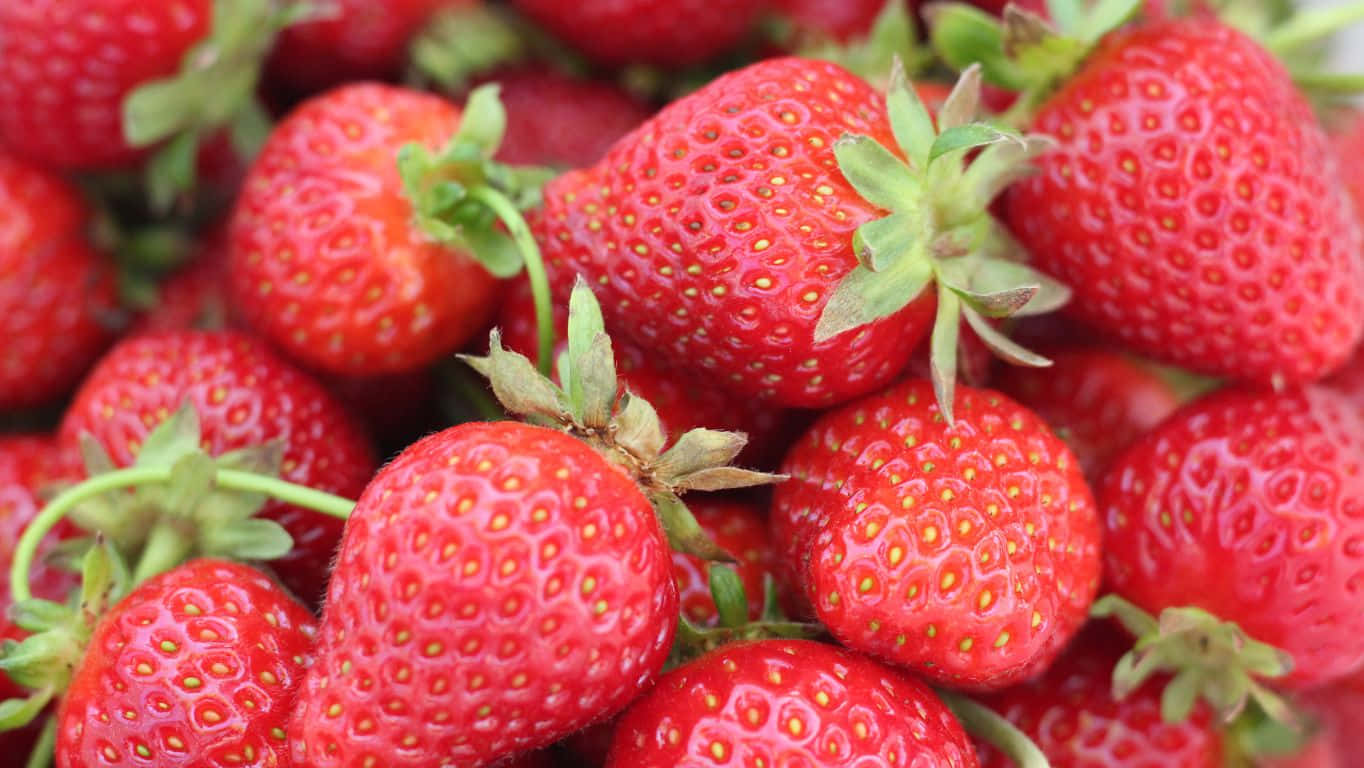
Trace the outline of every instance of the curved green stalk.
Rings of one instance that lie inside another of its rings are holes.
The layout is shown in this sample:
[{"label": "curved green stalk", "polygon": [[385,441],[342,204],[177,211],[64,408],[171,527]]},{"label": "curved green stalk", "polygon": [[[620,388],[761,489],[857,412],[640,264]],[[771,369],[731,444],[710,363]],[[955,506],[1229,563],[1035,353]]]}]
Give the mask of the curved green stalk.
[{"label": "curved green stalk", "polygon": [[541,252],[527,224],[515,205],[502,193],[488,186],[477,186],[468,190],[469,196],[487,206],[503,224],[516,243],[523,259],[534,301],[538,336],[537,367],[541,374],[549,376],[552,370],[555,333],[549,284]]},{"label": "curved green stalk", "polygon": [[957,717],[968,733],[993,746],[1008,757],[1019,768],[1050,768],[1050,762],[1033,741],[1002,716],[977,702],[963,695],[938,689],[938,695]]},{"label": "curved green stalk", "polygon": [[33,747],[29,757],[25,764],[25,768],[47,768],[51,765],[55,752],[57,729],[57,719],[55,714],[49,714],[46,719],[38,738]]}]

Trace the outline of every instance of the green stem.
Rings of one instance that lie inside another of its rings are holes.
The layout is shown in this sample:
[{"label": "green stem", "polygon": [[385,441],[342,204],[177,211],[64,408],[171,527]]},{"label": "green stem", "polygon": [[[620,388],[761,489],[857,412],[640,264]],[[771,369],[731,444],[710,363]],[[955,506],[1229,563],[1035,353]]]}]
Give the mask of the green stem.
[{"label": "green stem", "polygon": [[1334,33],[1364,18],[1364,3],[1356,0],[1341,5],[1298,11],[1284,24],[1264,35],[1262,43],[1271,52],[1281,57],[1303,46],[1320,41]]},{"label": "green stem", "polygon": [[48,768],[51,764],[54,756],[57,732],[57,719],[55,714],[49,714],[46,719],[44,725],[25,765],[26,768]]},{"label": "green stem", "polygon": [[957,717],[969,734],[990,744],[1009,758],[1017,768],[1051,768],[1048,759],[1031,739],[999,714],[975,701],[958,693],[938,690],[938,695]]},{"label": "green stem", "polygon": [[[10,573],[13,602],[18,603],[31,599],[32,595],[28,577],[39,545],[46,536],[71,509],[87,499],[112,491],[150,484],[162,484],[170,482],[172,467],[132,467],[98,475],[64,491],[46,505],[25,529],[15,548]],[[241,470],[219,469],[216,475],[216,484],[225,489],[260,493],[284,502],[343,519],[348,516],[355,503],[350,500],[278,479]]]},{"label": "green stem", "polygon": [[548,278],[541,252],[526,222],[514,204],[502,193],[488,186],[477,186],[468,191],[469,196],[486,205],[501,221],[517,244],[523,258],[534,301],[538,335],[537,367],[543,375],[550,376],[552,371],[555,336],[552,307]]}]

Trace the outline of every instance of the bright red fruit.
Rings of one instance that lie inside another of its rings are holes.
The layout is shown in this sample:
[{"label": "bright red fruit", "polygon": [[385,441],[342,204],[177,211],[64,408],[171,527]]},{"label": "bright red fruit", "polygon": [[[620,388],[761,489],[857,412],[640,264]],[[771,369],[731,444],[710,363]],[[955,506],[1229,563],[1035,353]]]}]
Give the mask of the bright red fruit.
[{"label": "bright red fruit", "polygon": [[[1316,719],[1322,730],[1317,742],[1309,752],[1309,757],[1324,754],[1340,758],[1339,768],[1345,768],[1347,756],[1357,756],[1364,753],[1364,733],[1359,726],[1364,720],[1364,670],[1360,670],[1346,678],[1331,685],[1303,694],[1299,702],[1310,716]],[[1305,761],[1296,768],[1319,768]],[[1323,767],[1337,768],[1335,764],[1323,759]]]},{"label": "bright red fruit", "polygon": [[928,380],[907,380],[888,389],[825,414],[793,447],[781,469],[793,479],[775,487],[771,524],[784,569],[833,635],[844,645],[913,669],[928,679],[957,688],[992,690],[1023,681],[1045,669],[1082,625],[1098,587],[1100,571],[1100,522],[1074,453],[1034,414],[998,393],[964,387],[958,389],[955,425],[944,423]]},{"label": "bright red fruit", "polygon": [[156,766],[265,768],[287,764],[287,745],[283,732],[297,686],[310,659],[317,625],[311,613],[263,574],[246,566],[218,560],[195,560],[144,583],[102,618],[59,708],[57,768],[103,768]]},{"label": "bright red fruit", "polygon": [[765,61],[726,75],[668,107],[616,144],[596,167],[563,175],[547,185],[538,239],[562,294],[579,272],[593,283],[609,327],[618,337],[650,350],[668,365],[787,407],[824,407],[884,386],[901,370],[932,321],[935,302],[931,290],[888,317],[816,344],[815,327],[837,283],[858,265],[852,242],[855,229],[885,213],[860,197],[840,171],[832,147],[845,132],[863,133],[888,146],[895,146],[881,96],[871,86],[833,64],[788,58]]},{"label": "bright red fruit", "polygon": [[1357,213],[1364,210],[1364,151],[1364,112],[1353,112],[1339,123],[1331,133],[1337,160],[1340,164],[1343,178]]},{"label": "bright red fruit", "polygon": [[1071,446],[1091,483],[1097,483],[1108,464],[1124,449],[1153,428],[1179,406],[1174,390],[1158,375],[1123,356],[1095,348],[1042,349],[1053,365],[1047,368],[1013,368],[1000,378],[999,388],[1037,413]]},{"label": "bright red fruit", "polygon": [[596,63],[607,65],[642,63],[679,67],[701,63],[737,45],[750,30],[765,4],[765,0],[513,0],[513,5],[546,29],[581,51]]},{"label": "bright red fruit", "polygon": [[765,765],[824,767],[888,765],[972,768],[978,764],[974,750],[956,719],[929,688],[906,674],[845,650],[808,641],[768,640],[727,645],[662,677],[657,686],[632,706],[619,723],[607,768],[711,768]]},{"label": "bright red fruit", "polygon": [[[5,341],[0,347],[0,410],[36,405],[56,399],[73,387],[112,337],[104,324],[115,303],[113,274],[104,257],[90,246],[84,231],[89,224],[90,212],[77,190],[55,174],[42,170],[0,150],[0,335]],[[0,9],[0,42],[5,38],[3,15],[12,11]],[[0,72],[6,66],[0,52]],[[0,81],[0,95],[6,85]],[[9,114],[0,105],[0,114]]]},{"label": "bright red fruit", "polygon": [[[687,504],[697,521],[716,543],[738,561],[732,566],[742,581],[748,602],[750,620],[761,618],[764,600],[765,577],[775,571],[775,551],[770,538],[767,523],[760,509],[751,504],[729,500],[694,497]],[[718,616],[716,606],[709,587],[708,564],[699,558],[676,551],[672,554],[674,578],[677,584],[682,613],[695,624],[704,625],[714,623]]]},{"label": "bright red fruit", "polygon": [[650,116],[649,108],[619,88],[604,82],[572,78],[549,69],[519,69],[500,73],[488,79],[501,85],[500,96],[507,113],[507,129],[496,159],[512,164],[562,166],[573,168],[585,167],[598,161],[615,142]]},{"label": "bright red fruit", "polygon": [[99,169],[133,164],[143,153],[123,140],[122,105],[127,94],[142,83],[177,73],[185,53],[210,31],[214,3],[210,0],[182,0],[172,3],[149,3],[138,0],[27,0],[0,3],[0,144],[33,163],[64,169]]},{"label": "bright red fruit", "polygon": [[1364,329],[1364,262],[1360,258],[1360,235],[1328,141],[1308,105],[1281,65],[1254,41],[1208,16],[1135,26],[1110,34],[1073,77],[1040,108],[1032,129],[1058,138],[1059,146],[1038,160],[1042,172],[1015,185],[1007,199],[1008,222],[1041,268],[1073,287],[1070,314],[1146,355],[1204,373],[1258,383],[1311,381],[1323,376],[1347,359]]},{"label": "bright red fruit", "polygon": [[[1151,682],[1119,701],[1111,693],[1112,669],[1128,646],[1111,629],[1096,626],[1086,630],[1044,675],[1035,680],[984,698],[982,703],[998,711],[1038,745],[1053,768],[1220,768],[1223,764],[1222,737],[1211,712],[1204,706],[1197,707],[1188,719],[1174,724],[1162,721],[1160,703],[1161,684]],[[982,768],[1014,768],[1014,763],[992,748],[982,745]]]},{"label": "bright red fruit", "polygon": [[1195,606],[1241,626],[1250,637],[1283,650],[1293,657],[1292,674],[1276,682],[1285,686],[1308,687],[1341,678],[1364,663],[1364,445],[1364,416],[1352,401],[1326,388],[1305,388],[1277,394],[1235,390],[1221,391],[1185,406],[1115,461],[1098,493],[1105,527],[1106,580],[1111,590],[1156,616],[1166,607]]},{"label": "bright red fruit", "polygon": [[[366,435],[351,415],[320,385],[275,355],[256,339],[234,332],[166,331],[129,338],[113,348],[86,379],[65,416],[59,433],[64,450],[75,451],[81,431],[90,433],[121,467],[132,463],[142,440],[188,398],[199,412],[207,450],[214,455],[275,440],[284,441],[283,479],[354,499],[372,476],[376,463]],[[263,516],[280,521],[294,538],[295,548],[287,557],[272,563],[288,586],[308,602],[318,599],[325,583],[327,567],[341,533],[342,521],[311,511],[271,501]]]},{"label": "bright red fruit", "polygon": [[553,742],[620,709],[649,684],[667,656],[676,621],[677,599],[665,537],[653,510],[634,480],[586,444],[559,431],[509,422],[463,424],[418,441],[378,473],[351,515],[329,587],[317,657],[298,700],[289,733],[297,768],[355,768],[374,762],[393,768],[477,767]]},{"label": "bright red fruit", "polygon": [[418,229],[413,205],[404,194],[395,159],[401,146],[414,141],[434,150],[443,146],[459,125],[461,110],[437,96],[376,84],[355,84],[337,88],[306,102],[278,125],[250,171],[230,224],[230,267],[235,300],[247,320],[287,353],[310,367],[344,374],[367,375],[413,371],[458,348],[483,327],[495,305],[495,279],[467,254],[436,242]]}]

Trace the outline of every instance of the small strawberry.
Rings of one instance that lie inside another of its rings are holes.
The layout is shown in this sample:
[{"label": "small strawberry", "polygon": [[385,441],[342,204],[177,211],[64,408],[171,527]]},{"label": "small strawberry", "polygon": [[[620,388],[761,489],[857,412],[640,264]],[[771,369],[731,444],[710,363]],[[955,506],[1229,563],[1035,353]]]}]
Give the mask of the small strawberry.
[{"label": "small strawberry", "polygon": [[[756,622],[762,616],[767,577],[775,571],[775,556],[766,521],[758,508],[747,503],[717,499],[699,498],[687,503],[701,527],[720,548],[730,553],[737,561],[734,569],[740,578],[748,604],[748,618]],[[672,556],[674,578],[677,586],[682,614],[695,624],[703,626],[715,623],[719,618],[710,585],[709,564],[701,558],[675,551]]]},{"label": "small strawberry", "polygon": [[[1046,673],[1037,679],[983,698],[982,703],[997,711],[1036,742],[1053,768],[1221,768],[1224,764],[1222,738],[1207,707],[1201,705],[1183,722],[1167,723],[1162,719],[1160,688],[1150,683],[1121,700],[1115,700],[1110,693],[1112,671],[1123,652],[1123,640],[1106,627],[1095,626],[1085,630]],[[982,749],[982,768],[1014,768],[1014,762],[988,746]]]},{"label": "small strawberry", "polygon": [[487,80],[500,84],[501,97],[507,113],[507,130],[497,156],[502,162],[576,168],[588,166],[598,161],[615,142],[650,116],[648,108],[626,92],[608,83],[571,78],[547,68],[524,68],[496,73]]},{"label": "small strawberry", "polygon": [[674,542],[717,554],[675,493],[688,488],[718,489],[771,481],[767,476],[722,466],[742,448],[741,436],[695,429],[662,452],[666,439],[648,403],[633,397],[618,402],[612,349],[590,290],[580,283],[570,300],[569,351],[562,364],[563,390],[537,375],[526,357],[505,351],[495,330],[488,357],[468,360],[487,375],[508,408],[570,430],[508,422],[467,423],[432,435],[411,446],[381,470],[364,492],[348,521],[329,587],[317,656],[298,699],[289,732],[294,764],[299,768],[377,765],[411,768],[482,766],[554,742],[595,721],[612,716],[649,685],[667,657],[677,622],[677,596],[662,518]]},{"label": "small strawberry", "polygon": [[617,729],[606,768],[719,768],[723,766],[930,766],[945,768],[975,768],[976,754],[960,724],[930,689],[907,674],[845,650],[808,641],[766,640],[728,645],[674,671],[628,709]]},{"label": "small strawberry", "polygon": [[789,577],[836,639],[848,647],[912,668],[927,679],[958,688],[992,690],[1026,680],[1046,668],[1083,624],[1100,579],[1100,522],[1074,453],[1036,415],[1003,396],[987,390],[958,388],[956,424],[947,425],[927,380],[907,380],[888,389],[825,414],[790,451],[781,470],[793,478],[775,489],[772,516],[773,535]]},{"label": "small strawberry", "polygon": [[[153,430],[186,401],[192,402],[200,416],[203,445],[214,456],[278,440],[282,449],[282,477],[296,483],[354,498],[373,474],[375,459],[363,430],[343,407],[315,381],[284,362],[255,339],[236,332],[165,331],[129,338],[112,349],[85,381],[66,414],[59,433],[64,451],[78,451],[84,433],[106,452],[113,466],[130,466]],[[271,501],[264,516],[280,522],[294,538],[294,550],[274,564],[287,584],[306,600],[316,600],[322,593],[327,567],[341,533],[341,521],[299,507]],[[134,521],[109,520],[101,529],[125,528]],[[150,536],[144,529],[126,535]]]},{"label": "small strawberry", "polygon": [[[544,190],[545,210],[537,225],[549,268],[560,289],[580,273],[599,286],[609,326],[674,369],[696,371],[744,396],[766,399],[785,407],[824,407],[883,387],[898,374],[936,317],[934,368],[949,413],[959,324],[963,316],[984,341],[1015,361],[1046,364],[994,331],[985,318],[1046,310],[1064,300],[1064,291],[1023,265],[999,257],[1003,235],[984,211],[989,200],[1043,142],[1006,135],[973,120],[979,79],[966,75],[935,122],[897,68],[888,98],[835,64],[784,57],[761,62],[723,76],[674,103],[617,143],[596,166],[557,177]],[[989,144],[968,167],[965,154],[981,144]]]},{"label": "small strawberry", "polygon": [[58,398],[73,387],[109,341],[111,334],[103,324],[115,303],[113,273],[104,256],[92,247],[83,234],[91,216],[77,190],[58,176],[31,165],[0,149],[0,334],[6,341],[0,349],[0,411],[41,404]]},{"label": "small strawberry", "polygon": [[1120,355],[1094,348],[1073,347],[1045,350],[1054,365],[1047,369],[1014,369],[1001,379],[1000,389],[1037,413],[1070,445],[1091,483],[1097,483],[1108,464],[1124,449],[1153,428],[1179,406],[1178,398],[1168,383],[1155,373]]},{"label": "small strawberry", "polygon": [[1152,671],[1174,671],[1181,706],[1173,709],[1176,714],[1201,693],[1222,713],[1236,713],[1249,696],[1274,717],[1283,717],[1282,705],[1259,679],[1276,678],[1274,685],[1300,689],[1340,680],[1364,662],[1364,608],[1356,595],[1364,583],[1359,547],[1364,538],[1360,501],[1364,491],[1364,413],[1347,398],[1326,388],[1303,388],[1277,394],[1235,389],[1217,392],[1185,406],[1122,455],[1108,471],[1098,495],[1106,531],[1106,583],[1118,598],[1105,598],[1095,610],[1118,617],[1142,641],[1117,680],[1120,689],[1131,689]]}]

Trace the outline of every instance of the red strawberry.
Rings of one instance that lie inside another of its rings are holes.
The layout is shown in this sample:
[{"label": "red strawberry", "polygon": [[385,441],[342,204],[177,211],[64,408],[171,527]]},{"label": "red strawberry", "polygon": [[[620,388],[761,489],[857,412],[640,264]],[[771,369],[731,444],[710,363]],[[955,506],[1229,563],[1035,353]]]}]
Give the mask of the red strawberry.
[{"label": "red strawberry", "polygon": [[313,91],[347,81],[394,77],[398,75],[405,59],[409,42],[426,21],[440,8],[468,4],[478,0],[331,0],[318,17],[289,27],[280,34],[268,65],[270,81],[300,90]]},{"label": "red strawberry", "polygon": [[[1166,723],[1161,718],[1160,689],[1155,685],[1146,685],[1120,701],[1110,695],[1112,670],[1125,649],[1120,638],[1104,626],[1087,629],[1042,677],[987,697],[982,702],[1000,713],[1037,743],[1053,768],[1219,768],[1224,765],[1222,740],[1208,708],[1201,706],[1184,722]],[[991,747],[982,748],[982,768],[1013,768],[1014,763]]]},{"label": "red strawberry", "polygon": [[[1024,266],[992,256],[996,234],[983,206],[1037,142],[1020,140],[990,146],[973,164],[980,186],[964,180],[965,147],[928,159],[938,135],[931,117],[898,72],[887,97],[833,63],[788,58],[767,60],[726,75],[668,107],[617,143],[595,167],[562,175],[546,186],[539,238],[560,290],[581,273],[601,295],[609,327],[675,369],[698,372],[744,396],[764,398],[786,407],[824,407],[882,387],[898,374],[933,320],[935,299],[930,281],[948,285],[934,346],[945,401],[950,401],[959,316],[1016,360],[1043,363],[996,334],[982,318],[1020,311],[1038,296],[1044,281]],[[980,124],[969,124],[978,80],[968,75],[940,128],[960,139],[1001,135]],[[961,183],[978,190],[950,210],[937,210]],[[902,124],[894,133],[884,104],[889,97]],[[1056,294],[1049,289],[1038,311],[1055,305]],[[897,135],[909,146],[895,151]]]},{"label": "red strawberry", "polygon": [[[1318,755],[1325,753],[1339,757],[1339,766],[1326,761],[1319,768],[1345,768],[1347,756],[1357,756],[1364,752],[1364,734],[1358,726],[1364,719],[1364,669],[1334,684],[1303,694],[1299,702],[1310,715],[1318,720],[1321,729],[1320,737],[1314,740],[1308,752]],[[1310,763],[1305,762],[1293,768],[1318,768]]]},{"label": "red strawberry", "polygon": [[1364,112],[1354,112],[1342,117],[1331,132],[1336,158],[1341,168],[1341,174],[1355,208],[1356,215],[1364,211],[1364,167],[1360,167],[1364,160]]},{"label": "red strawberry", "polygon": [[[749,607],[749,619],[757,621],[763,612],[766,577],[774,571],[775,556],[766,521],[760,511],[751,504],[720,499],[697,498],[687,503],[700,525],[720,547],[736,558],[735,570],[741,578]],[[710,588],[708,564],[700,558],[675,551],[672,556],[674,577],[677,585],[682,613],[696,625],[713,624],[719,616]]]},{"label": "red strawberry", "polygon": [[1305,388],[1279,394],[1225,390],[1186,405],[1120,457],[1109,470],[1098,494],[1106,530],[1106,579],[1113,592],[1153,614],[1191,606],[1238,625],[1248,637],[1286,652],[1288,661],[1260,647],[1244,650],[1245,638],[1216,629],[1213,618],[1185,613],[1180,623],[1164,619],[1166,643],[1150,646],[1150,653],[1174,652],[1189,638],[1211,638],[1211,649],[1182,655],[1176,661],[1205,659],[1223,671],[1212,679],[1223,690],[1240,691],[1219,706],[1240,706],[1246,693],[1259,694],[1244,678],[1282,673],[1291,663],[1291,672],[1276,683],[1298,689],[1336,681],[1364,663],[1364,606],[1358,595],[1364,584],[1364,506],[1364,414],[1348,399],[1326,388]]},{"label": "red strawberry", "polygon": [[513,5],[543,27],[584,53],[594,62],[611,66],[632,63],[644,63],[678,67],[701,63],[736,46],[751,29],[764,5],[763,0],[514,0]]},{"label": "red strawberry", "polygon": [[1046,668],[1083,624],[1100,579],[1100,523],[1074,454],[1034,413],[989,390],[958,389],[956,425],[945,424],[929,381],[907,380],[885,391],[826,413],[790,451],[781,470],[793,479],[775,487],[772,526],[783,564],[830,632],[844,645],[910,667],[931,680],[955,687],[990,690],[1025,680]]},{"label": "red strawberry", "polygon": [[500,95],[507,112],[507,131],[497,157],[506,163],[558,166],[575,168],[588,166],[598,161],[616,141],[649,117],[650,111],[626,92],[607,83],[571,78],[552,70],[528,68],[503,72],[488,79],[501,85]]},{"label": "red strawberry", "polygon": [[931,690],[910,676],[848,651],[808,641],[769,640],[728,645],[670,673],[628,710],[617,729],[607,768],[718,768],[722,766],[810,766],[893,765],[968,768],[978,765],[974,750],[958,722]]},{"label": "red strawberry", "polygon": [[1006,201],[1009,224],[1043,269],[1070,285],[1076,293],[1069,309],[1076,318],[1150,356],[1200,372],[1258,383],[1312,381],[1342,364],[1364,331],[1364,264],[1359,257],[1360,237],[1326,136],[1282,66],[1253,40],[1207,16],[1135,26],[1108,35],[1075,75],[1041,107],[1033,122],[1034,130],[1057,137],[1060,146],[1040,158],[1041,173],[1016,185]]},{"label": "red strawberry", "polygon": [[418,227],[416,211],[405,195],[394,156],[409,141],[435,148],[444,144],[460,124],[461,110],[434,95],[374,84],[356,84],[332,90],[305,103],[276,127],[250,173],[230,223],[231,271],[235,300],[248,321],[291,356],[309,366],[338,373],[368,375],[416,370],[463,345],[485,322],[495,305],[494,277],[465,251],[438,243]]},{"label": "red strawberry", "polygon": [[[841,42],[863,37],[871,30],[877,18],[887,5],[887,0],[777,0],[775,4],[780,13],[805,35],[826,38]],[[903,2],[906,0],[891,0],[895,2]],[[912,1],[909,5],[918,5]]]},{"label": "red strawberry", "polygon": [[317,626],[310,612],[257,570],[225,561],[195,560],[143,584],[100,620],[59,708],[57,768],[136,766],[286,766],[288,750],[283,731],[297,686],[309,661]]},{"label": "red strawberry", "polygon": [[[53,401],[72,388],[108,342],[111,333],[101,324],[114,304],[112,270],[87,241],[83,231],[88,224],[89,210],[77,191],[59,177],[0,151],[0,335],[6,340],[0,353],[0,411]],[[0,30],[0,49],[7,33]],[[0,52],[0,71],[5,66]]]},{"label": "red strawberry", "polygon": [[[284,362],[257,340],[235,332],[170,331],[151,333],[123,341],[108,353],[84,383],[64,418],[59,437],[65,450],[75,450],[81,432],[91,434],[119,467],[131,464],[144,438],[188,398],[199,412],[206,447],[212,456],[274,440],[283,441],[283,478],[288,481],[354,498],[373,474],[375,460],[362,429],[345,409],[315,381]],[[295,548],[286,558],[273,562],[287,585],[309,602],[321,595],[328,564],[341,533],[342,522],[311,511],[274,502],[268,505],[264,516],[281,522],[294,538]]]},{"label": "red strawberry", "polygon": [[1153,428],[1179,406],[1179,400],[1170,385],[1153,372],[1120,355],[1093,348],[1072,347],[1046,351],[1053,364],[1049,369],[1012,369],[1000,382],[1001,389],[1043,417],[1070,445],[1090,481],[1097,483],[1103,470],[1121,451]]}]

